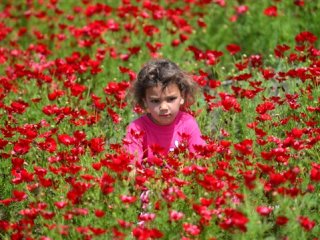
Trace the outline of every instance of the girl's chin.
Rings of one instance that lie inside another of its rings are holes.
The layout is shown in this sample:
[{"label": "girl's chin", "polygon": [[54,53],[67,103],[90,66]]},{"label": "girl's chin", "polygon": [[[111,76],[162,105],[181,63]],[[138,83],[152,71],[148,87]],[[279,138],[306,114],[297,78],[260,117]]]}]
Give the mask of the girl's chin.
[{"label": "girl's chin", "polygon": [[170,125],[173,121],[173,119],[169,116],[167,116],[165,117],[162,116],[157,119],[153,119],[153,123],[154,122],[159,125]]},{"label": "girl's chin", "polygon": [[171,115],[173,114],[164,115],[160,115],[156,117],[158,118],[153,117],[150,113],[149,116],[149,117],[155,124],[162,125],[170,125],[174,120],[175,118]]}]

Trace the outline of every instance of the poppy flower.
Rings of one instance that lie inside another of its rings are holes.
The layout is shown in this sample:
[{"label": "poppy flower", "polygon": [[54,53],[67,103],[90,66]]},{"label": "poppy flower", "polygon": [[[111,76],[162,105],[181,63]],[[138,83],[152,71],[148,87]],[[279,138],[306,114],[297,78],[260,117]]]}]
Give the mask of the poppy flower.
[{"label": "poppy flower", "polygon": [[246,232],[247,228],[246,225],[249,221],[249,220],[244,214],[237,210],[229,208],[228,208],[226,209],[225,210],[225,218],[219,225],[220,227],[224,229],[228,229],[237,228],[244,232]]},{"label": "poppy flower", "polygon": [[62,134],[58,135],[58,141],[66,146],[69,146],[75,143],[75,138],[72,136],[67,135],[69,134]]},{"label": "poppy flower", "polygon": [[241,112],[241,107],[237,100],[234,96],[227,93],[221,92],[220,91],[219,95],[221,99],[220,105],[225,109],[223,110],[229,111],[233,109],[237,112]]},{"label": "poppy flower", "polygon": [[12,192],[14,197],[12,198],[17,201],[22,201],[26,199],[27,198],[27,194],[25,192],[16,190],[12,190],[14,191]]},{"label": "poppy flower", "polygon": [[302,7],[305,5],[305,1],[303,0],[294,0],[294,4],[297,6]]},{"label": "poppy flower", "polygon": [[296,43],[307,43],[312,44],[316,42],[318,38],[311,32],[307,31],[302,31],[304,32],[301,32],[295,36],[295,39]]},{"label": "poppy flower", "polygon": [[47,137],[44,142],[42,142],[38,143],[38,147],[42,150],[47,151],[51,153],[55,152],[57,148],[57,146],[56,142],[53,138],[49,137]]},{"label": "poppy flower", "polygon": [[111,176],[106,173],[105,172],[101,178],[100,183],[100,188],[103,194],[105,194],[105,195],[110,193],[113,192],[114,188],[113,185],[115,181],[115,179],[111,177]]},{"label": "poppy flower", "polygon": [[298,219],[299,222],[301,226],[306,231],[310,231],[315,227],[316,223],[316,222],[311,220],[307,217],[303,216],[299,216]]},{"label": "poppy flower", "polygon": [[228,44],[226,47],[226,48],[232,56],[233,55],[234,55],[240,51],[241,51],[241,47],[239,45],[235,44]]},{"label": "poppy flower", "polygon": [[311,180],[316,182],[320,182],[320,164],[314,163],[312,163],[312,167],[310,173],[310,178]]},{"label": "poppy flower", "polygon": [[275,56],[280,58],[284,57],[284,53],[290,49],[290,47],[288,45],[284,44],[282,45],[277,45],[275,49],[274,48],[274,52]]},{"label": "poppy flower", "polygon": [[246,5],[240,5],[236,7],[235,6],[235,10],[238,15],[241,15],[246,13],[249,9],[250,8]]},{"label": "poppy flower", "polygon": [[156,214],[152,213],[141,213],[138,218],[140,222],[141,221],[147,221],[145,222],[149,221],[153,221],[156,217]]},{"label": "poppy flower", "polygon": [[48,99],[51,101],[53,101],[64,95],[66,93],[62,90],[57,89],[55,90],[51,93],[48,94]]},{"label": "poppy flower", "polygon": [[133,236],[137,239],[146,239],[161,238],[163,237],[163,233],[159,230],[155,228],[151,229],[147,228],[143,226],[139,226],[135,228],[132,231]]},{"label": "poppy flower", "polygon": [[152,25],[147,25],[143,27],[143,30],[144,34],[150,37],[159,32],[160,31],[156,26]]},{"label": "poppy flower", "polygon": [[94,211],[95,216],[99,218],[103,218],[101,217],[105,216],[105,211],[98,209]]},{"label": "poppy flower", "polygon": [[249,155],[253,153],[252,146],[253,142],[254,141],[250,139],[246,139],[239,143],[235,144],[234,143],[234,148],[242,154],[245,155]]},{"label": "poppy flower", "polygon": [[58,201],[60,202],[55,202],[54,205],[59,209],[61,209],[67,206],[68,205],[67,202],[63,201]]},{"label": "poppy flower", "polygon": [[201,232],[200,228],[196,225],[189,223],[183,223],[183,228],[186,233],[192,235],[192,236],[196,236],[200,234]]},{"label": "poppy flower", "polygon": [[21,114],[25,112],[27,107],[29,107],[29,104],[22,100],[19,100],[12,102],[10,106],[9,112],[13,112],[16,113]]},{"label": "poppy flower", "polygon": [[275,109],[275,104],[273,102],[267,101],[265,102],[264,102],[260,104],[258,104],[258,106],[256,108],[257,113],[261,114],[265,114],[268,111]]},{"label": "poppy flower", "polygon": [[181,212],[179,212],[175,210],[170,210],[169,213],[169,217],[170,221],[176,221],[181,220],[184,216],[185,215]]},{"label": "poppy flower", "polygon": [[121,122],[122,119],[120,115],[117,113],[111,108],[107,108],[107,111],[113,122],[113,123],[117,124]]},{"label": "poppy flower", "polygon": [[138,198],[134,196],[122,195],[121,194],[120,198],[123,203],[130,203],[128,204],[134,203],[137,199]]},{"label": "poppy flower", "polygon": [[21,155],[23,155],[29,152],[30,148],[31,141],[27,139],[19,139],[14,145],[13,149],[14,153]]},{"label": "poppy flower", "polygon": [[276,6],[270,6],[268,7],[263,11],[264,15],[271,17],[277,17],[278,15],[277,9],[278,10]]},{"label": "poppy flower", "polygon": [[257,213],[258,213],[262,216],[268,216],[273,210],[273,208],[272,207],[264,206],[258,206],[256,209]]},{"label": "poppy flower", "polygon": [[276,219],[276,224],[281,226],[287,224],[287,223],[289,220],[287,217],[283,216],[278,216]]},{"label": "poppy flower", "polygon": [[4,148],[9,142],[7,140],[1,139],[0,140],[0,150],[3,149],[4,149]]},{"label": "poppy flower", "polygon": [[90,149],[92,154],[97,154],[103,152],[105,148],[105,143],[104,139],[98,137],[96,138],[92,138],[88,143]]}]

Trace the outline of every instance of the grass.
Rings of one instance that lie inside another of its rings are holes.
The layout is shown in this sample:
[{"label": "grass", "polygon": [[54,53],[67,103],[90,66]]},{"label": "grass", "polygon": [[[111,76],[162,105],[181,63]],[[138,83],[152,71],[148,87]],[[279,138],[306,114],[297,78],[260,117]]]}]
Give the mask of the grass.
[{"label": "grass", "polygon": [[[130,5],[113,1],[107,3],[115,9],[106,15],[97,1],[72,3],[59,1],[55,8],[50,2],[25,4],[7,1],[2,4],[0,18],[11,31],[4,33],[0,30],[2,40],[0,72],[0,157],[0,238],[7,239],[91,239],[145,239],[149,238],[178,239],[280,239],[316,239],[320,232],[318,219],[319,175],[319,93],[319,54],[312,55],[306,49],[312,47],[319,52],[319,41],[298,43],[295,38],[300,32],[309,31],[316,37],[320,36],[317,22],[320,3],[309,1],[302,7],[295,6],[293,1],[265,1],[259,4],[254,1],[229,1],[224,8],[213,2],[201,5],[179,1],[172,3],[165,1],[148,7],[167,12],[159,19],[153,18],[155,12],[148,9],[145,2],[132,2],[137,11],[129,12]],[[197,159],[184,152],[163,159],[172,169],[155,167],[130,173],[126,170],[128,154],[121,149],[126,127],[138,114],[133,112],[130,104],[122,107],[116,93],[108,94],[104,91],[109,82],[130,83],[142,64],[152,56],[162,56],[177,62],[183,69],[198,76],[204,71],[210,78],[222,83],[215,89],[203,85],[192,108],[202,132],[207,138],[208,146]],[[138,225],[141,208],[140,196],[143,185],[151,190],[148,214],[155,214],[155,219],[147,222],[144,229]],[[274,55],[274,48],[285,43],[290,47],[281,58]],[[234,23],[230,19],[240,4],[248,6],[248,11],[239,15]],[[268,17],[262,12],[271,5],[277,6],[278,16]],[[90,143],[95,137],[103,141],[102,150],[94,151]],[[225,47],[232,43],[239,45],[242,50],[232,56]],[[215,64],[209,63],[210,51],[218,51],[222,53]],[[158,27],[159,32],[149,36],[143,32],[146,25]],[[265,110],[264,115],[256,110],[267,102],[273,102],[274,109]],[[271,213],[265,216],[257,211],[257,206],[272,207]],[[120,25],[116,32],[105,25],[110,18]],[[182,219],[175,221],[169,213],[174,210],[183,214]],[[63,95],[50,101],[49,96],[56,90],[61,90]],[[55,150],[49,151],[50,145],[40,145],[49,139],[57,145]],[[266,69],[273,70],[275,75],[267,80],[263,74]],[[283,225],[276,222],[278,216],[285,216],[289,221]],[[125,18],[119,15],[119,6],[128,8]],[[61,142],[61,134],[67,134],[72,144]],[[117,123],[108,109],[112,109],[122,119]],[[84,15],[90,6],[97,11],[91,16]],[[134,29],[130,32],[123,27],[127,23],[133,23]],[[85,88],[82,94],[73,91],[76,85]],[[106,105],[100,111],[94,98]],[[23,99],[25,110],[14,104]],[[137,198],[131,203],[126,202],[123,196]],[[241,70],[236,65],[247,61],[248,65]],[[190,45],[198,49],[198,56],[189,50]],[[289,61],[295,54],[306,59]],[[5,14],[5,6],[10,6],[11,17]],[[101,72],[91,72],[95,65],[101,67]],[[206,27],[199,27],[198,19],[206,22]],[[19,36],[20,28],[25,28],[26,34]],[[20,147],[30,147],[23,153],[18,151]],[[141,48],[137,53],[130,53],[134,47]],[[239,79],[245,74],[252,74],[248,79]],[[181,41],[176,47],[171,44],[173,40]],[[87,41],[93,41],[91,46],[82,46]],[[33,15],[28,17],[24,14],[29,9]],[[298,50],[302,43],[306,46],[304,51]],[[112,167],[120,165],[124,167],[115,171]],[[158,49],[151,51],[150,47],[158,44]],[[125,67],[129,72],[121,72],[119,67]],[[75,6],[81,7],[81,11],[75,13]],[[46,15],[42,18],[35,15],[42,12]],[[212,100],[206,99],[204,93],[211,96]],[[259,54],[261,62],[255,60]]]}]

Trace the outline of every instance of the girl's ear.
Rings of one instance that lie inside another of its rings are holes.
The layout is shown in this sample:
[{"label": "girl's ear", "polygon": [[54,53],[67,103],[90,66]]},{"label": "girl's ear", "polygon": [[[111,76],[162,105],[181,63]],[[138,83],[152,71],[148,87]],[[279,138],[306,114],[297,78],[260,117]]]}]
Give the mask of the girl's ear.
[{"label": "girl's ear", "polygon": [[183,105],[184,103],[184,98],[181,98],[180,103],[180,105]]}]

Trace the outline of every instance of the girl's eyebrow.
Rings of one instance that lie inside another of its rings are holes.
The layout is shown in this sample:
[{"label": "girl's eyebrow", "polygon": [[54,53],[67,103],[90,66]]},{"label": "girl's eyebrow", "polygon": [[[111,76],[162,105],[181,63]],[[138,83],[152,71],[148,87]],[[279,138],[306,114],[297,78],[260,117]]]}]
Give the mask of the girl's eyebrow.
[{"label": "girl's eyebrow", "polygon": [[[176,95],[178,94],[173,94],[165,96],[165,98],[179,97]],[[156,96],[149,96],[149,98],[156,99],[160,99],[160,97]]]}]

